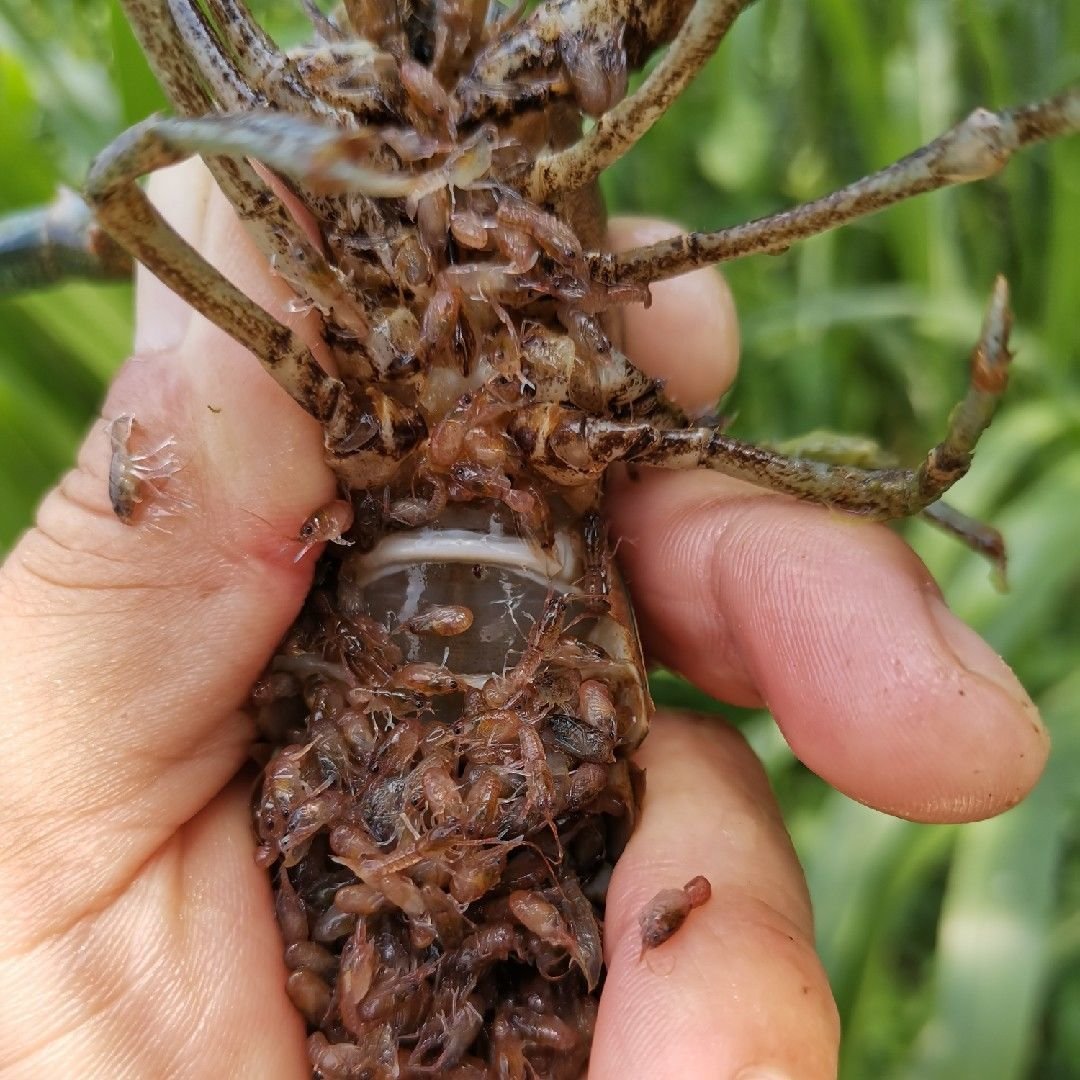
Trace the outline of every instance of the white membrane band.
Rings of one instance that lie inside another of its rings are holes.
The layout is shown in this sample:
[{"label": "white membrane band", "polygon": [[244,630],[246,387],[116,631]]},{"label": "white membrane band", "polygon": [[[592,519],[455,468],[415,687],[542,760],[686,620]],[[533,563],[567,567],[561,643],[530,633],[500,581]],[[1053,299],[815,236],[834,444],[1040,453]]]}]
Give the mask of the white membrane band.
[{"label": "white membrane band", "polygon": [[581,575],[574,544],[567,533],[557,533],[552,551],[546,552],[518,537],[496,536],[465,530],[437,530],[424,529],[406,533],[389,535],[381,540],[372,551],[358,561],[356,584],[362,587],[379,578],[419,563],[463,563],[512,568],[543,583],[560,583],[570,587]]}]

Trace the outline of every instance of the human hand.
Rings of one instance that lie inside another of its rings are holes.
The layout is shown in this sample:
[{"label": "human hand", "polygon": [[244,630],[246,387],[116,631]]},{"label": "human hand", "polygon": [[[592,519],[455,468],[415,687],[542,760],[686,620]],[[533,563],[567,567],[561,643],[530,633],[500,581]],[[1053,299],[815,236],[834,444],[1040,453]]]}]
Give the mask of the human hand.
[{"label": "human hand", "polygon": [[[174,435],[183,470],[169,483],[193,508],[164,523],[168,531],[123,528],[108,507],[106,424],[95,424],[75,470],[43,504],[37,529],[21,542],[0,574],[0,680],[9,698],[0,725],[8,760],[0,860],[0,1064],[13,1076],[307,1076],[302,1023],[285,995],[280,942],[265,874],[253,865],[247,782],[236,779],[253,732],[242,708],[249,688],[296,612],[310,583],[312,559],[296,564],[286,538],[335,488],[322,459],[320,432],[236,345],[144,275],[135,353],[111,391],[104,415],[134,414],[150,433]],[[864,802],[924,820],[965,820],[1001,811],[1031,788],[1045,758],[1046,738],[1029,701],[998,659],[940,607],[924,569],[890,532],[709,475],[649,476],[612,498],[612,516],[650,650],[712,693],[741,704],[768,702],[804,762]],[[612,881],[606,930],[609,971],[590,1073],[592,1077],[734,1076],[747,1065],[814,1079],[835,1071],[837,1028],[827,984],[815,958],[806,891],[761,770],[737,735],[717,724],[664,715],[640,755],[649,772],[647,811]],[[657,289],[653,310],[630,314],[628,351],[689,406],[713,401],[734,375],[734,321],[718,277],[706,272]],[[263,306],[280,314],[292,294],[266,271],[199,165],[193,163],[155,178],[157,197],[179,229]],[[680,884],[699,872],[712,879],[713,897],[664,948],[664,965],[639,961],[637,914],[659,888]],[[315,320],[291,315],[293,326],[317,348]]]},{"label": "human hand", "polygon": [[[798,759],[836,788],[860,802],[897,816],[932,823],[975,821],[998,814],[1022,799],[1036,783],[1047,759],[1048,737],[1031,700],[1001,659],[946,607],[927,569],[898,536],[886,527],[764,491],[713,472],[645,472],[614,489],[607,506],[647,652],[716,698],[741,706],[768,706]],[[604,1077],[737,1077],[742,1080],[815,1080],[835,1076],[839,1029],[828,985],[813,949],[813,923],[805,884],[761,767],[738,733],[715,720],[660,714],[636,759],[649,773],[643,820],[613,874],[604,935],[609,971],[593,1053]],[[630,311],[631,356],[689,409],[712,406],[735,376],[737,345],[731,302],[718,275],[705,271],[654,287],[653,309]],[[710,878],[713,896],[667,944],[664,964],[639,963],[637,915],[659,888],[681,885],[697,873]],[[662,239],[671,226],[626,222],[614,230],[615,246],[626,248]]]}]

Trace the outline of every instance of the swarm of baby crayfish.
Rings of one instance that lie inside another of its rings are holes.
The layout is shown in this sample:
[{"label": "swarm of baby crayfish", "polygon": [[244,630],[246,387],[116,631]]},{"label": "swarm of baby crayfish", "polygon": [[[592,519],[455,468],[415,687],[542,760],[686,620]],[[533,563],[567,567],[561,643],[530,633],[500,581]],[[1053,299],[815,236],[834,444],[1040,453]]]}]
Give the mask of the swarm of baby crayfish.
[{"label": "swarm of baby crayfish", "polygon": [[627,734],[605,680],[582,675],[611,663],[601,651],[569,635],[570,623],[584,614],[562,598],[551,597],[510,670],[471,688],[440,663],[407,659],[420,641],[449,641],[473,626],[473,612],[461,605],[430,606],[393,630],[342,605],[329,592],[317,592],[254,694],[266,734],[287,743],[267,765],[256,813],[262,862],[277,863],[278,913],[286,944],[288,991],[315,1031],[309,1045],[313,1064],[329,1077],[401,1068],[405,1075],[506,1075],[577,1076],[585,1065],[602,971],[600,908],[614,860],[632,827],[641,790],[638,773],[619,750]]},{"label": "swarm of baby crayfish", "polygon": [[[302,615],[252,694],[262,735],[272,749],[255,806],[259,861],[273,872],[291,998],[309,1023],[309,1059],[320,1076],[580,1077],[587,1062],[603,973],[602,914],[608,879],[639,813],[643,778],[627,757],[644,734],[649,709],[636,638],[595,505],[598,476],[585,469],[566,492],[534,465],[511,426],[533,402],[580,401],[608,415],[664,413],[657,387],[616,351],[599,316],[619,303],[646,298],[644,286],[599,285],[590,275],[576,230],[496,177],[529,160],[528,140],[551,135],[485,123],[463,135],[456,129],[461,110],[431,71],[400,51],[349,63],[374,80],[393,73],[401,123],[357,133],[348,160],[383,197],[354,199],[349,210],[369,228],[330,216],[333,275],[313,283],[282,258],[274,264],[325,311],[347,388],[367,403],[367,425],[329,448],[350,463],[341,498],[316,511],[298,530],[298,558],[319,541],[331,541]],[[309,77],[342,77],[332,42],[299,58]],[[469,44],[475,50],[507,28],[480,21]],[[333,172],[341,146],[325,149],[310,170]],[[418,170],[390,177],[384,164],[391,157]],[[356,298],[340,286],[345,279],[365,285]]]}]

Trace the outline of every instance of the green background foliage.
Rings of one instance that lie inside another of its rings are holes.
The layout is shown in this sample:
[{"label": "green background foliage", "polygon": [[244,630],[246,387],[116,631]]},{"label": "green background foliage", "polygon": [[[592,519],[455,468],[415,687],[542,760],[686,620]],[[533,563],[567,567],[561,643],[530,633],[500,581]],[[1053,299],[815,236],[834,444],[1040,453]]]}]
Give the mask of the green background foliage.
[{"label": "green background foliage", "polygon": [[[954,493],[961,509],[1001,526],[1011,546],[1010,593],[996,594],[981,561],[919,524],[908,531],[956,609],[1005,654],[1042,708],[1056,740],[1050,768],[1032,799],[998,820],[963,828],[917,826],[870,811],[829,790],[794,760],[766,715],[729,710],[763,757],[788,818],[816,900],[819,942],[844,1019],[843,1075],[852,1078],[994,1079],[1080,1077],[1080,668],[1080,547],[1075,534],[1080,492],[1080,138],[1028,152],[991,183],[927,197],[774,257],[757,258],[726,268],[744,320],[744,370],[724,409],[739,436],[775,442],[817,428],[873,435],[909,463],[935,440],[966,379],[966,359],[995,272],[1011,277],[1017,318],[1015,375],[1004,410],[980,446],[975,470]],[[735,223],[816,195],[887,163],[943,130],[977,103],[998,107],[1046,95],[1080,75],[1080,3],[1064,0],[759,0],[684,99],[604,181],[615,209],[663,214],[697,229]],[[92,154],[123,128],[163,104],[113,0],[0,0],[0,212],[49,199],[58,181],[77,187]],[[28,525],[40,495],[72,461],[77,444],[130,340],[129,287],[71,285],[0,302],[0,548]],[[654,681],[659,699],[713,713],[721,708],[667,673]],[[296,3],[254,4],[285,37],[300,30]]]}]

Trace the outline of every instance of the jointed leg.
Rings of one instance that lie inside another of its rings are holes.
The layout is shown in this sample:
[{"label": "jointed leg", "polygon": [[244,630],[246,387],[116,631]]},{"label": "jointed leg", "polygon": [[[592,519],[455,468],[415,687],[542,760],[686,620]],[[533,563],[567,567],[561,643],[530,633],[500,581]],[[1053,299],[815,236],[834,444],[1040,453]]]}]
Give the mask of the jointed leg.
[{"label": "jointed leg", "polygon": [[1006,588],[1007,553],[1004,539],[998,530],[963,513],[945,502],[938,501],[925,508],[920,515],[924,520],[959,540],[971,550],[984,557],[992,564],[992,581],[1001,591]]},{"label": "jointed leg", "polygon": [[589,184],[631,148],[668,108],[705,64],[738,16],[752,0],[698,0],[666,53],[637,91],[608,110],[598,119],[594,127],[576,143],[564,150],[541,157],[534,166],[529,187],[529,196],[541,203],[555,194],[579,190]]},{"label": "jointed leg", "polygon": [[[817,432],[783,442],[773,448],[791,456],[840,465],[855,465],[868,470],[891,468],[896,465],[895,457],[868,438]],[[1004,588],[1007,556],[1004,539],[998,530],[965,514],[943,501],[938,501],[921,510],[919,516],[930,524],[957,539],[974,552],[984,557],[992,564],[995,583]]]},{"label": "jointed leg", "polygon": [[255,243],[271,267],[292,286],[300,298],[310,301],[339,327],[361,339],[366,336],[368,325],[362,306],[321,252],[300,229],[281,202],[245,160],[220,158],[211,160],[210,168],[218,184],[246,226]]},{"label": "jointed leg", "polygon": [[154,129],[163,122],[151,119],[125,133],[92,164],[85,191],[99,221],[113,237],[179,295],[255,353],[269,371],[300,405],[324,423],[332,418],[343,388],[340,382],[325,373],[295,335],[237,289],[179,237],[154,208],[135,181],[140,176],[190,156],[190,150],[176,150],[164,144]]},{"label": "jointed leg", "polygon": [[980,108],[942,136],[892,165],[821,198],[786,211],[714,233],[691,233],[619,254],[593,254],[588,257],[593,273],[600,281],[647,283],[676,276],[701,266],[727,261],[758,253],[779,253],[798,240],[822,233],[910,197],[947,186],[984,179],[998,172],[1016,151],[1032,143],[1080,131],[1080,87],[1073,87],[1048,100],[995,113]]},{"label": "jointed leg", "polygon": [[196,0],[165,0],[186,52],[204,79],[221,108],[228,111],[259,107],[266,103],[265,95],[248,81],[221,45],[213,29]]},{"label": "jointed leg", "polygon": [[[324,44],[338,44],[346,41],[347,37],[334,19],[324,13],[319,9],[314,0],[301,0],[302,5],[311,23],[316,35],[315,41]],[[230,4],[221,4],[222,7],[234,6]]]},{"label": "jointed leg", "polygon": [[1011,321],[1007,283],[999,276],[973,357],[969,392],[953,412],[944,440],[931,450],[923,464],[916,469],[871,470],[795,458],[731,438],[712,428],[661,430],[649,423],[619,422],[583,415],[559,406],[539,405],[525,410],[511,425],[511,434],[539,470],[568,483],[575,477],[599,475],[612,461],[621,460],[672,469],[710,468],[732,477],[879,520],[904,517],[923,512],[968,471],[976,442],[990,421],[997,401],[1005,388],[1010,357],[1007,346]]},{"label": "jointed leg", "polygon": [[100,279],[122,279],[130,277],[132,266],[130,257],[96,222],[85,203],[65,187],[53,203],[44,207],[9,216],[0,221],[0,294],[42,287],[73,277]]},{"label": "jointed leg", "polygon": [[[362,335],[367,326],[359,306],[347,293],[321,253],[315,248],[245,160],[214,162],[211,167],[217,181],[246,223],[258,247],[277,270],[324,313],[334,312],[343,327]],[[252,55],[275,71],[270,83],[250,85],[250,72],[242,71],[223,48],[200,8],[191,0],[167,0],[179,35],[218,103],[227,110],[258,108],[269,98],[274,104],[287,105],[299,100],[299,107],[311,109],[314,95],[308,93],[309,100],[301,101],[293,94],[278,94],[277,90],[289,91],[281,81],[285,57],[258,51],[270,40],[260,33],[257,42],[252,36]],[[236,23],[223,22],[234,50],[249,40],[247,26],[255,27],[242,4],[219,0],[210,7],[223,19],[234,18]],[[332,113],[328,105],[320,111]],[[275,55],[282,64],[274,65]],[[255,72],[260,79],[266,72]]]},{"label": "jointed leg", "polygon": [[256,105],[265,100],[282,107],[301,107],[307,111],[333,114],[333,110],[305,88],[284,56],[277,49],[238,0],[208,0],[208,8],[217,21],[232,53],[228,54],[195,0],[120,0],[130,24],[158,80],[176,111],[185,116],[205,115],[214,111],[216,104],[226,108]]},{"label": "jointed leg", "polygon": [[[175,110],[182,116],[203,115],[216,111],[217,103],[209,91],[169,10],[168,0],[122,0],[127,17],[155,74]],[[279,249],[292,250],[295,243],[306,243],[301,234],[246,163],[209,158],[207,163],[222,189],[246,222],[261,250],[271,255]],[[28,230],[52,227],[54,207],[34,212],[35,217],[13,222],[18,231],[5,237],[12,265],[6,268],[9,284],[19,288],[20,279],[40,281],[53,276],[54,268],[65,274],[86,273],[86,256],[79,251],[80,239],[71,235],[72,229],[81,230],[82,226],[62,225],[66,236],[54,245],[46,235],[46,249],[27,248]],[[86,219],[87,238],[99,230]],[[62,266],[51,259],[59,246]],[[120,261],[111,259],[110,264],[119,268]]]},{"label": "jointed leg", "polygon": [[199,115],[213,111],[213,103],[203,86],[189,57],[164,0],[120,0],[128,21],[157,80],[175,110],[182,115]]},{"label": "jointed leg", "polygon": [[[122,0],[128,19],[155,74],[175,110],[182,116],[206,115],[216,111],[219,103],[206,89],[200,70],[188,50],[187,43],[177,27],[166,0]],[[280,209],[251,168],[242,162],[226,162],[208,157],[207,163],[216,180],[245,221],[261,250],[270,253],[281,243],[274,238],[284,229],[288,242],[301,238],[299,231],[287,218],[283,211],[274,216],[271,208]],[[263,221],[268,215],[274,220]]]},{"label": "jointed leg", "polygon": [[319,98],[301,80],[287,56],[283,54],[250,13],[242,0],[207,0],[207,6],[242,76],[249,85],[258,87],[268,100],[282,108],[296,111],[300,110],[328,116],[334,113],[333,108]]},{"label": "jointed leg", "polygon": [[119,138],[109,154],[130,158],[154,157],[156,167],[196,154],[256,160],[301,187],[377,198],[416,197],[450,184],[466,184],[485,170],[493,139],[492,129],[484,127],[462,143],[445,163],[420,173],[379,168],[365,160],[371,155],[357,153],[371,148],[371,136],[369,132],[344,130],[328,123],[266,109],[239,113],[180,119],[152,117]]},{"label": "jointed leg", "polygon": [[[365,329],[364,317],[354,299],[349,296],[319,250],[312,245],[280,203],[246,161],[207,157],[207,163],[217,182],[247,226],[258,248],[288,281],[303,284],[306,293],[324,313],[332,312],[341,325],[359,334]],[[166,0],[125,0],[125,6],[140,43],[174,107],[184,116],[213,113],[229,86],[235,91],[234,102],[251,103],[253,97],[237,85],[236,69],[230,69],[218,81],[211,77],[226,61],[215,40],[205,39],[209,70],[196,64],[188,46],[193,45],[177,27]],[[240,4],[225,0],[215,0],[209,8],[224,23],[225,17],[236,16],[228,25],[233,36],[253,35],[251,53],[259,62],[272,66],[279,54],[267,55],[264,42],[272,46]],[[201,37],[209,32],[204,20],[189,18],[189,32]],[[217,102],[205,91],[203,78],[210,84],[218,98]]]},{"label": "jointed leg", "polygon": [[[91,167],[86,194],[100,221],[121,244],[184,299],[251,350],[297,403],[322,423],[331,466],[358,484],[409,451],[424,434],[423,418],[368,390],[366,397],[348,395],[342,382],[326,373],[293,333],[232,285],[171,229],[136,184],[137,177],[190,156],[199,146],[170,140],[165,135],[181,133],[193,139],[208,125],[243,132],[246,118],[222,117],[205,120],[149,120],[125,133]],[[317,125],[300,123],[303,128],[321,130]],[[243,146],[237,146],[237,156],[244,156]],[[296,122],[282,116],[286,126]]]}]

